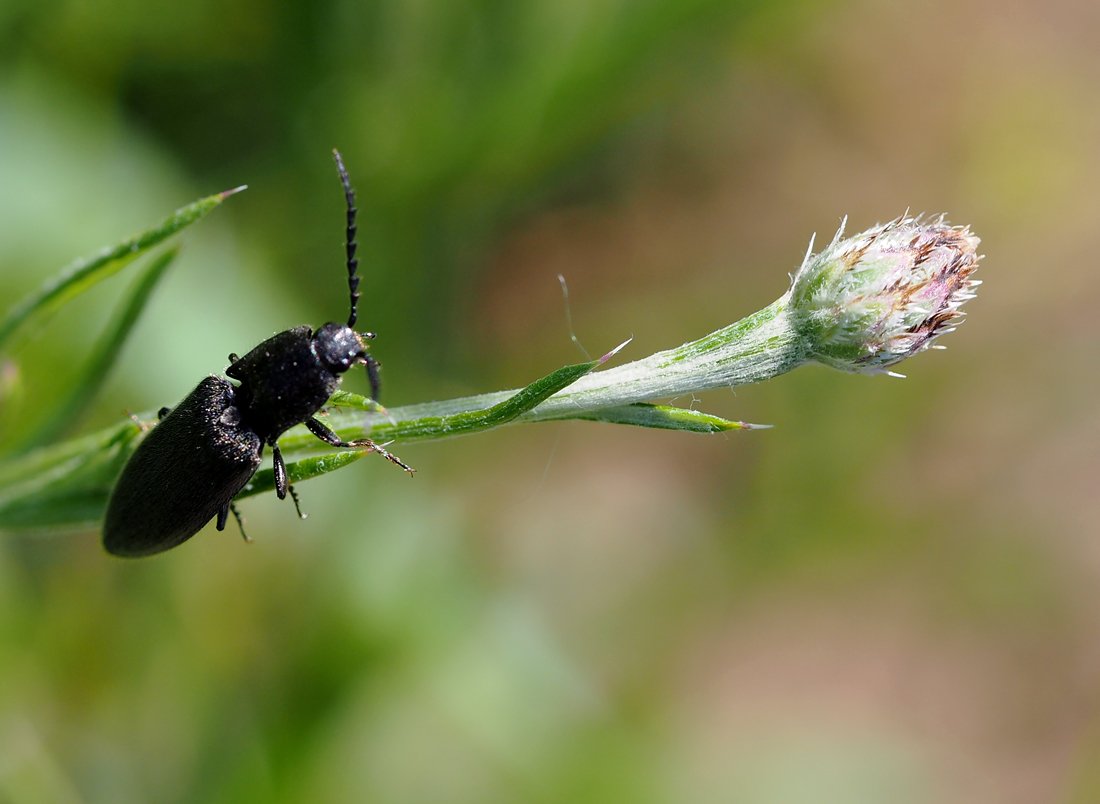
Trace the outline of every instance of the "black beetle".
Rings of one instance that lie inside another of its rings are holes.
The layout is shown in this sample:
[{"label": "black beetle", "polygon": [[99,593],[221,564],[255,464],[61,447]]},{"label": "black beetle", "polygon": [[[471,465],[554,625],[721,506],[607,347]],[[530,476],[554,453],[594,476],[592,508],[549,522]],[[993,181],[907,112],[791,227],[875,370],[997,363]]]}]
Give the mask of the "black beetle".
[{"label": "black beetle", "polygon": [[217,376],[207,376],[176,408],[161,410],[161,420],[128,460],[111,494],[103,529],[103,544],[108,553],[135,558],[170,549],[190,538],[216,515],[218,531],[224,529],[230,511],[241,522],[232,500],[258,469],[265,444],[272,446],[276,491],[280,500],[290,493],[297,509],[298,501],[276,441],[289,428],[303,422],[320,440],[339,448],[365,448],[379,453],[410,473],[414,470],[368,438],[345,442],[314,416],[339,386],[341,375],[355,365],[365,364],[373,399],[379,398],[378,362],[368,353],[365,341],[374,338],[374,333],[356,333],[358,291],[355,196],[340,153],[333,151],[347,204],[346,251],[350,306],[347,325],[328,323],[315,331],[304,325],[274,335],[240,358],[231,353],[226,375],[238,384]]}]

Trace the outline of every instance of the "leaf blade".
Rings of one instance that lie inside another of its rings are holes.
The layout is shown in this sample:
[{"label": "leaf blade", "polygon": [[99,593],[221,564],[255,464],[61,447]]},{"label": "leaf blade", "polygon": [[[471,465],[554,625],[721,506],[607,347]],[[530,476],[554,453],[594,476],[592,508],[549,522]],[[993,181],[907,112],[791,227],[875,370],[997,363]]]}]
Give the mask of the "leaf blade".
[{"label": "leaf blade", "polygon": [[[306,457],[286,464],[288,478],[291,483],[300,483],[346,466],[369,454],[370,450],[364,448],[327,453],[323,455]],[[275,486],[273,469],[267,468],[257,471],[256,473],[234,499],[238,500],[274,490]]]},{"label": "leaf blade", "polygon": [[0,462],[0,529],[39,529],[55,527],[71,527],[94,524],[102,519],[113,483],[138,442],[142,428],[134,422],[125,421],[115,426],[81,438],[37,450],[13,460]]},{"label": "leaf blade", "polygon": [[[397,420],[387,418],[387,413],[375,413],[370,420],[369,437],[376,441],[407,441],[443,438],[483,431],[511,422],[536,407],[546,399],[590,372],[605,361],[606,357],[596,360],[565,366],[538,379],[497,403],[485,408],[461,411],[440,415]],[[280,439],[280,446],[285,452],[327,448],[303,427],[295,427]],[[330,416],[328,425],[344,438],[361,437],[364,433],[363,417],[346,413]],[[375,404],[366,398],[342,392],[337,403],[341,406],[365,410],[376,410]]]},{"label": "leaf blade", "polygon": [[38,290],[10,309],[0,321],[0,349],[24,325],[33,318],[52,311],[88,288],[116,273],[142,254],[208,214],[230,196],[244,189],[243,186],[200,199],[177,210],[158,224],[92,256],[78,259],[49,280]]},{"label": "leaf blade", "polygon": [[766,429],[771,426],[730,420],[697,410],[645,403],[636,404],[591,410],[550,420],[555,421],[572,419],[696,433],[710,434],[740,430]]},{"label": "leaf blade", "polygon": [[80,411],[99,390],[105,381],[123,345],[136,324],[152,293],[180,251],[177,246],[157,256],[140,276],[93,350],[89,360],[67,392],[54,406],[53,411],[15,448],[18,453],[48,442],[59,435],[77,419]]}]

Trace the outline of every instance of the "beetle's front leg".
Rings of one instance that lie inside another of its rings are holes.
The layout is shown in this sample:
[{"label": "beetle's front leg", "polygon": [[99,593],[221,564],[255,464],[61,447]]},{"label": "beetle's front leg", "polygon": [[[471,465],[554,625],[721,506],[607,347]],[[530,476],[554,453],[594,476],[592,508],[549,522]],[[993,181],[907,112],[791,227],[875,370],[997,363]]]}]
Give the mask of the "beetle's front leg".
[{"label": "beetle's front leg", "polygon": [[305,423],[308,429],[316,436],[329,445],[340,448],[366,448],[381,455],[407,472],[411,475],[416,471],[396,456],[390,453],[382,447],[369,439],[358,439],[351,441],[343,441],[335,433],[316,418],[309,418]]}]

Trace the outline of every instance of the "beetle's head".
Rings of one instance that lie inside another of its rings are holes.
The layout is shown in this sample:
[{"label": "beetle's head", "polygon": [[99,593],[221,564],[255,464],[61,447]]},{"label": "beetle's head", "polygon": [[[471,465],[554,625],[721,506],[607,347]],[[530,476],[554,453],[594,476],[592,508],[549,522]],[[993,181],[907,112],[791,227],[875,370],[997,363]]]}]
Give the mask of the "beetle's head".
[{"label": "beetle's head", "polygon": [[366,348],[363,336],[347,326],[328,322],[314,333],[313,338],[315,352],[326,368],[339,375],[347,371],[353,366],[365,362]]}]

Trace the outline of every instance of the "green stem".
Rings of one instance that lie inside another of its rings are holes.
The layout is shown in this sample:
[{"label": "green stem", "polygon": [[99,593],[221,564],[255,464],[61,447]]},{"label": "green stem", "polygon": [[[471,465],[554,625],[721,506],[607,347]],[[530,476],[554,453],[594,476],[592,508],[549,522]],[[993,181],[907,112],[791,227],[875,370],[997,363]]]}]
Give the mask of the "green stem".
[{"label": "green stem", "polygon": [[596,409],[677,397],[721,387],[729,387],[759,382],[781,375],[807,361],[807,350],[790,325],[786,314],[784,297],[758,312],[693,342],[633,362],[584,377],[531,412],[529,420],[551,419],[570,414],[579,409]]},{"label": "green stem", "polygon": [[[808,361],[808,350],[789,322],[786,295],[764,309],[700,339],[621,366],[588,374],[513,420],[527,422],[591,417],[593,411],[682,396],[721,387],[730,387],[763,381],[783,374]],[[450,425],[451,418],[491,408],[514,396],[517,391],[503,391],[448,400],[404,406],[367,414],[365,426],[362,413],[334,413],[328,424],[339,431],[368,434],[376,440],[406,441],[443,438],[470,431]],[[308,440],[297,441],[290,433],[294,446],[308,447]]]}]

